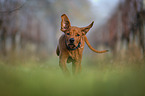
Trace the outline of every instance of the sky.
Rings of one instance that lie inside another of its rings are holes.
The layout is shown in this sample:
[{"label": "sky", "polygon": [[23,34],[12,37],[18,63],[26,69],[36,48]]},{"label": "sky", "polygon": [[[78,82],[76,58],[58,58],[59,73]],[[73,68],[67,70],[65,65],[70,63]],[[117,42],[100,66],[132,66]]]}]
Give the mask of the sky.
[{"label": "sky", "polygon": [[109,18],[115,10],[118,4],[119,4],[119,0],[87,0],[91,3],[92,7],[91,5],[91,10],[94,16],[95,17],[97,17],[95,19],[97,22],[96,26],[98,26],[99,23],[100,25],[101,21],[103,21]]}]

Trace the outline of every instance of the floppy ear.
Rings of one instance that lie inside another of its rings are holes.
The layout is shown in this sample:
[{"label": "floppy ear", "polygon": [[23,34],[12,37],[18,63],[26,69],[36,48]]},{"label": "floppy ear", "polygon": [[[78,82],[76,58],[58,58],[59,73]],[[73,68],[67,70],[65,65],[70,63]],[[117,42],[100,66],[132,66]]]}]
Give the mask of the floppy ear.
[{"label": "floppy ear", "polygon": [[90,30],[90,28],[93,26],[94,20],[91,24],[86,27],[84,27],[80,28],[82,32],[83,36],[84,35]]},{"label": "floppy ear", "polygon": [[62,21],[61,22],[61,31],[65,32],[65,31],[69,29],[71,25],[69,20],[67,16],[65,15],[67,14],[63,14],[61,17]]}]

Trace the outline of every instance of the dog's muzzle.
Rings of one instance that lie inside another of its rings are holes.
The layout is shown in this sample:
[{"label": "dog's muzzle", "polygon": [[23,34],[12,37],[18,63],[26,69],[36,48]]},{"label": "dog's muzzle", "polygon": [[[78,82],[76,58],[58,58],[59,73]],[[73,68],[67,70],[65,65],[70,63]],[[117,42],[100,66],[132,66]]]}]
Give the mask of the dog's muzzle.
[{"label": "dog's muzzle", "polygon": [[[81,42],[79,42],[77,47],[71,42],[74,42],[74,40],[70,41],[70,42],[70,44],[67,45],[67,41],[65,39],[65,43],[68,50],[75,50],[79,48],[81,44]],[[69,39],[71,40],[73,38]]]},{"label": "dog's muzzle", "polygon": [[74,43],[75,39],[74,41],[74,38],[70,38],[69,40],[71,44]]}]

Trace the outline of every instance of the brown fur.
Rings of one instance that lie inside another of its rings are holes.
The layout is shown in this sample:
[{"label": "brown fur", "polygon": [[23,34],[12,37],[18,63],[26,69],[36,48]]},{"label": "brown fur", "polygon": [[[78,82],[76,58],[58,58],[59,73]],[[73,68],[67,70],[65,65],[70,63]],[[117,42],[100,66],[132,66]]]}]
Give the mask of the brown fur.
[{"label": "brown fur", "polygon": [[[86,43],[91,50],[97,53],[103,53],[108,51],[109,50],[98,51],[93,48],[90,44],[86,36],[85,35],[90,29],[93,25],[94,22],[93,22],[89,25],[86,27],[78,28],[80,27],[71,26],[70,22],[68,18],[64,13],[61,17],[62,21],[61,22],[61,31],[62,31],[65,33],[60,37],[58,46],[57,47],[56,52],[59,57],[59,65],[61,68],[65,73],[69,73],[68,69],[67,68],[66,63],[68,63],[72,62],[72,70],[74,74],[75,74],[81,71],[81,63],[82,55],[85,43],[86,41]],[[74,40],[73,45],[70,40],[72,37]],[[77,49],[78,44],[79,46],[79,41],[81,43],[79,47]],[[68,47],[69,45],[70,49]]]}]

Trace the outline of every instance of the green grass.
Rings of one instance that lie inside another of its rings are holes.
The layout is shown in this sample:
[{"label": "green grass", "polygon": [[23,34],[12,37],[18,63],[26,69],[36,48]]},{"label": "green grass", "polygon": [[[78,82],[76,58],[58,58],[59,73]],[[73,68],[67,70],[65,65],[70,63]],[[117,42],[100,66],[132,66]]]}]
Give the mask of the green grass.
[{"label": "green grass", "polygon": [[[145,96],[145,61],[143,60],[130,60],[122,61],[124,60],[99,59],[95,59],[91,58],[85,59],[85,56],[83,59],[82,65],[82,69],[83,69],[81,74],[77,76],[73,76],[67,77],[63,75],[58,65],[58,58],[52,58],[47,61],[43,62],[39,62],[28,60],[24,62],[16,62],[16,64],[11,64],[11,62],[5,62],[1,60],[0,65],[0,96]],[[71,70],[71,64],[68,64],[69,69]]]}]

